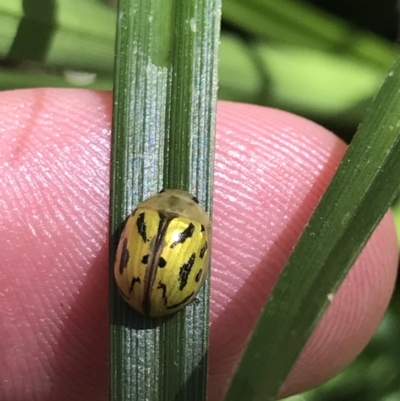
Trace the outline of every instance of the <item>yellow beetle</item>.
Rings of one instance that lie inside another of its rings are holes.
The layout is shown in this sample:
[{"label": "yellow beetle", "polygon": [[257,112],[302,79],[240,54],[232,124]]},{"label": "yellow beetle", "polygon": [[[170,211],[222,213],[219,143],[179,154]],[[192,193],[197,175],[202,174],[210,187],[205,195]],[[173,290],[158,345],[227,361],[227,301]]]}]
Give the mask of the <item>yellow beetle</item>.
[{"label": "yellow beetle", "polygon": [[155,316],[161,316],[173,313],[183,308],[194,299],[203,284],[209,269],[210,224],[208,215],[200,206],[194,196],[183,190],[166,190],[140,203],[128,218],[118,245],[114,269],[115,278],[120,292],[124,299],[136,310],[144,315]]}]

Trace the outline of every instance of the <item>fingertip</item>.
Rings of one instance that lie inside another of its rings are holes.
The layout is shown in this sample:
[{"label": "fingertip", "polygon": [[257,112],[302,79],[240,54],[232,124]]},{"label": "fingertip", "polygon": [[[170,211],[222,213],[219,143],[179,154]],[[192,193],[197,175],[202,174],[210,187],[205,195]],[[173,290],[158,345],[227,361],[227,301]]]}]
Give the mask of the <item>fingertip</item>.
[{"label": "fingertip", "polygon": [[[2,327],[2,344],[9,344],[12,371],[0,367],[0,375],[15,387],[6,391],[8,399],[17,399],[22,394],[31,398],[47,396],[52,386],[60,394],[68,394],[72,387],[77,399],[106,398],[106,385],[107,299],[103,297],[107,288],[107,262],[109,151],[112,101],[109,93],[47,89],[36,91],[14,91],[0,94],[0,105],[4,124],[0,124],[3,143],[0,147],[1,198],[7,208],[2,215],[2,226],[13,240],[3,243],[3,267],[0,271],[0,280],[7,283],[8,293],[0,293],[7,301],[2,310],[13,310],[4,322],[10,328],[16,316],[28,316],[24,321],[18,320],[19,337],[14,337]],[[220,400],[258,315],[292,248],[334,173],[346,149],[343,142],[324,128],[303,118],[281,111],[258,106],[221,102],[218,107],[213,246],[209,400]],[[351,360],[369,338],[386,308],[394,283],[397,264],[397,247],[392,218],[387,214],[341,288],[286,384],[288,394],[327,378]],[[12,350],[25,342],[26,346],[16,358]],[[71,355],[82,358],[79,369],[75,369]],[[24,338],[33,331],[43,342]],[[28,371],[38,380],[31,382],[24,380]],[[21,294],[29,295],[36,291],[34,299],[27,297],[21,305]],[[44,344],[50,357],[41,357]]]},{"label": "fingertip", "polygon": [[0,198],[2,202],[1,227],[6,241],[1,242],[2,267],[0,271],[2,305],[0,339],[4,364],[0,365],[0,377],[5,386],[0,386],[0,399],[14,400],[23,399],[61,399],[63,394],[70,394],[73,387],[78,400],[106,393],[107,363],[106,359],[107,327],[107,287],[108,269],[107,230],[109,186],[109,153],[111,110],[111,95],[103,92],[50,89],[36,89],[5,92],[0,93],[1,124],[0,159]]}]

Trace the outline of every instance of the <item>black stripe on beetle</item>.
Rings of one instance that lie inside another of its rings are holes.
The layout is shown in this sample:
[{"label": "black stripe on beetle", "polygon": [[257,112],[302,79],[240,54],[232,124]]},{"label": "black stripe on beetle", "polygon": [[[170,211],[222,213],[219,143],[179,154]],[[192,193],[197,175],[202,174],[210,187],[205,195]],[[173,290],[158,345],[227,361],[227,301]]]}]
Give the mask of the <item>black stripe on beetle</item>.
[{"label": "black stripe on beetle", "polygon": [[130,289],[129,288],[129,293],[131,293],[133,291],[135,283],[139,283],[140,285],[141,281],[139,277],[134,277],[131,282]]},{"label": "black stripe on beetle", "polygon": [[202,275],[202,269],[200,269],[196,275],[195,280],[197,284],[199,282]]},{"label": "black stripe on beetle", "polygon": [[145,221],[145,213],[143,212],[139,214],[139,215],[136,222],[138,230],[139,235],[141,236],[144,242],[147,242],[147,236],[146,229],[147,229]]},{"label": "black stripe on beetle", "polygon": [[199,204],[199,201],[197,197],[193,196],[192,199],[196,204]]},{"label": "black stripe on beetle", "polygon": [[185,304],[194,296],[194,292],[191,293],[191,294],[186,297],[180,302],[178,303],[167,307],[167,309],[172,309],[179,308],[180,306]]},{"label": "black stripe on beetle", "polygon": [[195,230],[195,226],[191,223],[190,222],[186,229],[182,231],[179,235],[178,239],[170,245],[170,247],[171,249],[175,247],[177,245],[181,243],[184,243],[188,238],[192,237],[193,234]]},{"label": "black stripe on beetle", "polygon": [[179,278],[180,284],[179,289],[182,291],[185,287],[187,285],[188,277],[194,264],[196,257],[194,253],[190,256],[190,257],[187,263],[185,263],[181,266],[179,274]]},{"label": "black stripe on beetle", "polygon": [[163,233],[163,227],[165,226],[165,222],[166,218],[165,214],[161,212],[158,212],[159,218],[158,230],[157,231],[158,235],[162,235]]},{"label": "black stripe on beetle", "polygon": [[127,238],[125,238],[122,246],[122,250],[120,262],[119,269],[120,274],[123,274],[124,269],[126,268],[130,257],[129,251],[127,247]]},{"label": "black stripe on beetle", "polygon": [[203,259],[208,248],[208,244],[209,243],[205,242],[204,246],[201,248],[199,256],[201,260],[202,259]]},{"label": "black stripe on beetle", "polygon": [[164,303],[166,306],[167,302],[166,292],[167,288],[166,285],[160,281],[158,286],[157,289],[161,289],[162,291],[162,298],[164,299]]}]

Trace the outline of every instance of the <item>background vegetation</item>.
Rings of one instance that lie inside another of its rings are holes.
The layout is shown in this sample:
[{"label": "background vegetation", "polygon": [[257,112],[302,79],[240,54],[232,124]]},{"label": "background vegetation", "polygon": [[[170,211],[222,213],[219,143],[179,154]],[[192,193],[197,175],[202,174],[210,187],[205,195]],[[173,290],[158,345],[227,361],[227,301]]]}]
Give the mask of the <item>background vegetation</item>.
[{"label": "background vegetation", "polygon": [[[363,116],[367,105],[390,67],[394,58],[397,31],[397,9],[395,0],[383,0],[379,2],[361,2],[357,0],[279,0],[223,0],[223,7],[219,73],[220,81],[219,98],[266,105],[292,111],[312,119],[331,129],[349,142]],[[115,11],[111,4],[94,0],[31,1],[32,7],[23,11],[22,2],[3,0],[0,5],[0,86],[2,90],[26,87],[50,86],[112,89],[115,24]],[[390,307],[378,331],[364,352],[343,372],[325,385],[299,396],[291,397],[291,401],[307,400],[330,401],[392,401],[400,399],[399,339],[400,335],[400,295],[397,289]],[[24,31],[33,28],[42,33],[31,44],[21,43]],[[394,210],[400,226],[400,205],[395,205]],[[39,47],[47,51],[36,51]]]}]

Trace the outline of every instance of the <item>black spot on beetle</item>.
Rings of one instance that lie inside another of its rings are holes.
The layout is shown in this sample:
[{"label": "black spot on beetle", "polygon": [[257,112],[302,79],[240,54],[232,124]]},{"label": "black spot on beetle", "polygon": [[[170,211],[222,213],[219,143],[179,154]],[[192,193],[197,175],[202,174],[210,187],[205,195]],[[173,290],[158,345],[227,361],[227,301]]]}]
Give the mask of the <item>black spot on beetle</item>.
[{"label": "black spot on beetle", "polygon": [[147,254],[148,255],[144,255],[141,261],[142,264],[146,264],[147,266],[148,262],[149,255]]},{"label": "black spot on beetle", "polygon": [[188,261],[181,266],[179,274],[179,278],[180,284],[179,289],[182,291],[185,287],[187,285],[188,277],[194,264],[196,256],[193,252]]},{"label": "black spot on beetle", "polygon": [[125,238],[122,246],[122,250],[120,262],[119,269],[120,274],[123,274],[124,269],[126,268],[130,257],[129,251],[127,247],[127,238]]},{"label": "black spot on beetle", "polygon": [[145,221],[145,213],[143,212],[139,214],[139,215],[136,222],[138,230],[138,232],[142,238],[144,242],[147,242],[147,238],[146,229],[147,229]]},{"label": "black spot on beetle", "polygon": [[208,248],[208,244],[209,243],[205,242],[204,246],[201,248],[199,256],[202,260],[203,259]]},{"label": "black spot on beetle", "polygon": [[146,224],[146,216],[144,212],[140,213],[136,221],[136,227],[137,225],[139,235],[142,237],[143,241],[143,242],[147,242],[147,238],[146,229],[147,229]]},{"label": "black spot on beetle", "polygon": [[167,298],[166,293],[167,288],[165,284],[160,281],[158,286],[157,289],[161,289],[162,291],[162,298],[164,299],[164,303],[166,306],[167,302]]},{"label": "black spot on beetle", "polygon": [[176,304],[168,306],[167,309],[174,309],[180,307],[180,306],[185,304],[194,296],[194,292],[193,292],[186,297],[180,302]]},{"label": "black spot on beetle", "polygon": [[161,257],[159,258],[158,267],[163,268],[165,267],[167,263],[165,259]]},{"label": "black spot on beetle", "polygon": [[140,285],[141,281],[139,277],[134,277],[131,282],[130,289],[129,288],[129,293],[133,292],[135,283],[139,283]]},{"label": "black spot on beetle", "polygon": [[184,243],[188,238],[192,237],[193,234],[195,230],[195,226],[191,223],[190,222],[186,229],[182,231],[179,235],[177,240],[171,244],[170,248],[172,249],[173,248],[177,245],[181,243]]},{"label": "black spot on beetle", "polygon": [[165,192],[165,189],[164,188],[160,190],[159,193],[160,194]]},{"label": "black spot on beetle", "polygon": [[205,230],[205,229],[204,225],[201,225],[201,232],[204,232]]},{"label": "black spot on beetle", "polygon": [[197,283],[199,282],[202,275],[202,269],[200,269],[196,275],[195,280]]},{"label": "black spot on beetle", "polygon": [[199,201],[197,197],[193,196],[192,199],[195,203],[199,204]]}]

